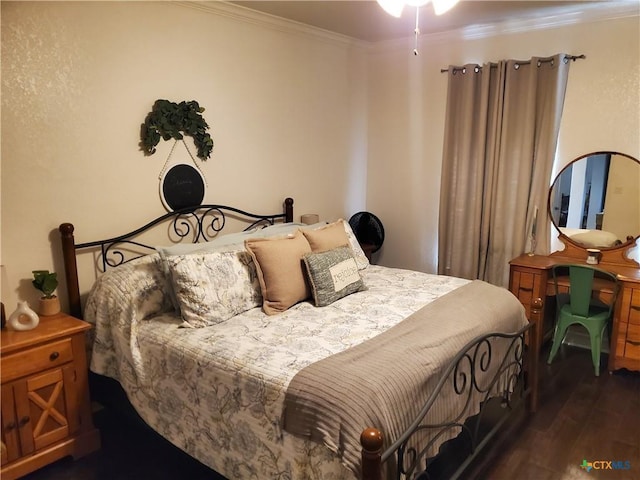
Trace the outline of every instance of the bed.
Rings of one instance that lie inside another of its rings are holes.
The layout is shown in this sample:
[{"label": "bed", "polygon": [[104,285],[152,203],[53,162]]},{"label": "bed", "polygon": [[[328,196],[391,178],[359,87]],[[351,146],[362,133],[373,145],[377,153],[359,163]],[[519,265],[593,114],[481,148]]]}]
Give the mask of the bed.
[{"label": "bed", "polygon": [[[413,478],[425,470],[434,478],[454,478],[461,474],[494,436],[507,417],[535,395],[537,358],[526,354],[526,337],[530,328],[521,305],[508,291],[485,283],[369,264],[347,222],[341,220],[311,226],[293,223],[293,200],[287,197],[281,211],[265,216],[222,205],[203,205],[166,214],[129,233],[94,242],[75,243],[75,227],[67,222],[60,226],[71,313],[94,324],[89,344],[92,376],[114,380],[141,418],[163,437],[230,480],[249,478],[298,479]],[[82,308],[76,259],[87,252],[101,272]],[[170,234],[171,242],[148,244],[138,239],[154,229]],[[306,292],[296,292],[296,276],[303,275]],[[229,223],[245,225],[235,233],[222,232]]]}]

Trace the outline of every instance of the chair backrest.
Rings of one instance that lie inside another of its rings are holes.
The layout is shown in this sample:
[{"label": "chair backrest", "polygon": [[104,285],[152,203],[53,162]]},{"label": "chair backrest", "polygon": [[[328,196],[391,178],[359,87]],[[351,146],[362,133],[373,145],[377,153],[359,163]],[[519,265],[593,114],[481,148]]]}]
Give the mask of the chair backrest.
[{"label": "chair backrest", "polygon": [[611,301],[604,304],[608,307],[610,315],[616,300],[620,287],[617,277],[613,274],[604,270],[585,265],[570,264],[568,265],[557,265],[552,267],[556,296],[560,302],[561,294],[559,293],[558,280],[559,272],[569,270],[569,300],[572,314],[584,317],[588,317],[590,308],[592,304],[592,297],[594,286],[594,279],[596,276],[612,282],[613,290],[613,295]]}]

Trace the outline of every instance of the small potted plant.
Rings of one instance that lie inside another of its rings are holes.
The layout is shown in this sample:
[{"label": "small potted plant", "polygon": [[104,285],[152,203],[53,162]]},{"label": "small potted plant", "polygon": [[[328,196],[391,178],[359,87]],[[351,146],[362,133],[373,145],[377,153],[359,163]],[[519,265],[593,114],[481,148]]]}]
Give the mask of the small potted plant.
[{"label": "small potted plant", "polygon": [[42,293],[38,310],[40,315],[45,316],[55,315],[60,312],[61,309],[59,300],[57,296],[53,294],[58,285],[57,274],[54,272],[50,272],[47,270],[35,270],[32,271],[34,278],[32,281],[33,286]]}]

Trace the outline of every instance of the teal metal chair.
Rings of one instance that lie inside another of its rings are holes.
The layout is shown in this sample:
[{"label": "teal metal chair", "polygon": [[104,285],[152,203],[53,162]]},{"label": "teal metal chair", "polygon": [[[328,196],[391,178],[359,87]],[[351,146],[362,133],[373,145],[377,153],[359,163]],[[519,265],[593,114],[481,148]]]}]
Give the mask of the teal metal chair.
[{"label": "teal metal chair", "polygon": [[[604,331],[610,324],[616,299],[620,289],[620,285],[616,276],[606,271],[589,266],[581,265],[559,265],[552,267],[557,303],[557,319],[552,346],[547,363],[551,364],[570,326],[576,324],[582,325],[589,333],[592,358],[596,376],[599,376],[600,364],[601,345]],[[595,278],[600,278],[611,283],[613,290],[611,301],[606,303],[593,297],[594,283]],[[569,293],[561,292],[558,285],[558,277],[562,274],[566,275],[567,268],[569,273]]]}]

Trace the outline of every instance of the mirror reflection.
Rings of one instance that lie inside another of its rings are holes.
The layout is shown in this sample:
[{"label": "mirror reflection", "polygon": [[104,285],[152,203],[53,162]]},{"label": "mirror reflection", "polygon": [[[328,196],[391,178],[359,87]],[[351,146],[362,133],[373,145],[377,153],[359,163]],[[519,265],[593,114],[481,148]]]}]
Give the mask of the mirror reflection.
[{"label": "mirror reflection", "polygon": [[596,152],[578,158],[565,167],[556,178],[550,190],[549,209],[552,221],[556,228],[571,241],[586,248],[612,248],[635,239],[640,235],[640,161],[627,155],[615,152]]}]

